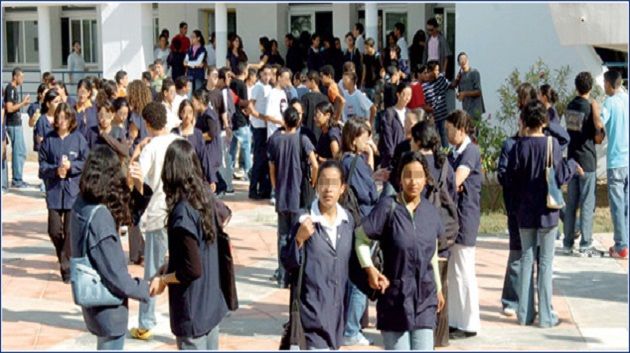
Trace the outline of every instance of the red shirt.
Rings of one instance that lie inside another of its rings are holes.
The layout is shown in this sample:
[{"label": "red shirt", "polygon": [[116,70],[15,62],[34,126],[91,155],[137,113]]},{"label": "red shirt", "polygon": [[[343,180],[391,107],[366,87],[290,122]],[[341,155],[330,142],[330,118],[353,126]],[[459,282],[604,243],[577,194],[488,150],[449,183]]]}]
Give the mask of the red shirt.
[{"label": "red shirt", "polygon": [[182,53],[187,53],[191,45],[190,39],[187,36],[179,34],[172,38],[173,39],[171,43],[171,51],[175,51],[172,42],[176,40],[176,38],[180,41],[181,45],[179,52]]},{"label": "red shirt", "polygon": [[410,101],[407,106],[407,108],[412,109],[420,108],[424,106],[425,104],[425,99],[424,94],[421,83],[417,81],[415,81],[410,84],[410,86],[412,90],[412,96]]}]

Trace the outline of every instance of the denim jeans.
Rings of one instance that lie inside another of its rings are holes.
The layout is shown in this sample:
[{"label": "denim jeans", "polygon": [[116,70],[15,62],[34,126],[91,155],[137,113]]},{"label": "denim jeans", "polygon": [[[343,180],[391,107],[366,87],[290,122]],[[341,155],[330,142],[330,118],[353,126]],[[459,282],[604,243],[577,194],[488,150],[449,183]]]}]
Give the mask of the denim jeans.
[{"label": "denim jeans", "polygon": [[189,76],[189,81],[190,79],[192,83],[192,90],[189,92],[193,93],[197,90],[203,88],[205,85],[205,80],[203,79],[197,79],[191,80],[190,77]]},{"label": "denim jeans", "polygon": [[534,302],[533,282],[532,274],[534,262],[534,254],[538,242],[540,246],[538,279],[537,277],[539,323],[541,327],[552,327],[557,323],[558,319],[552,308],[552,300],[553,288],[552,284],[553,266],[553,261],[555,246],[555,239],[557,227],[549,228],[521,228],[520,233],[522,245],[521,270],[519,298],[519,305],[517,313],[518,321],[521,325],[531,325],[535,319]]},{"label": "denim jeans", "polygon": [[509,250],[509,254],[505,274],[501,299],[502,307],[504,309],[509,308],[516,311],[518,309],[519,301],[519,295],[520,285],[519,281],[521,268],[521,261],[522,251],[518,250]]},{"label": "denim jeans", "polygon": [[232,169],[235,169],[237,154],[237,149],[240,153],[240,159],[244,162],[239,163],[245,174],[247,176],[252,167],[251,140],[251,129],[247,126],[245,126],[233,131],[233,137],[231,141],[229,153],[232,161]]},{"label": "denim jeans", "polygon": [[344,332],[344,337],[351,338],[359,334],[361,330],[361,320],[365,311],[367,303],[367,296],[363,293],[349,280],[347,283],[347,295],[345,300],[347,304],[346,307],[346,322]]},{"label": "denim jeans", "polygon": [[269,168],[267,154],[267,128],[252,128],[253,142],[253,164],[251,174],[249,193],[250,196],[258,196],[268,198],[271,193],[271,183],[269,177]]},{"label": "denim jeans", "polygon": [[576,216],[578,208],[580,209],[580,218],[579,227],[581,231],[582,238],[579,245],[580,249],[590,248],[592,241],[593,216],[595,205],[596,172],[587,172],[582,176],[576,175],[569,181],[568,188],[568,196],[564,213],[564,232],[565,236],[563,242],[564,248],[573,248],[574,240],[575,229],[579,226],[576,224]]},{"label": "denim jeans", "polygon": [[440,137],[442,148],[443,146],[445,148],[449,146],[449,143],[445,125],[446,121],[446,119],[441,119],[443,120],[435,121],[435,124],[438,130]]},{"label": "denim jeans", "polygon": [[3,190],[7,190],[8,188],[8,168],[7,164],[8,164],[6,160],[2,160],[2,186],[1,186]]},{"label": "denim jeans", "polygon": [[628,167],[607,169],[608,193],[609,201],[612,219],[614,227],[614,232],[615,250],[620,251],[628,247],[628,229],[629,185]]},{"label": "denim jeans", "polygon": [[117,337],[97,337],[97,350],[123,350],[125,339],[125,335]]},{"label": "denim jeans", "polygon": [[223,144],[223,160],[220,168],[219,169],[219,173],[221,174],[222,178],[225,183],[225,191],[229,191],[234,190],[232,179],[233,179],[233,164],[232,159],[230,153],[230,147],[231,139],[229,142],[226,136],[223,136],[222,142]]},{"label": "denim jeans", "polygon": [[413,350],[430,351],[434,350],[433,329],[418,329],[416,330],[400,332],[392,331],[380,331],[383,337],[384,347],[385,350]]},{"label": "denim jeans", "polygon": [[19,183],[23,182],[23,169],[26,157],[26,146],[25,144],[22,126],[8,126],[6,127],[12,151],[12,183]]},{"label": "denim jeans", "polygon": [[218,325],[205,335],[196,338],[190,337],[176,337],[176,343],[179,350],[218,350],[219,336],[219,327]]},{"label": "denim jeans", "polygon": [[[160,267],[164,264],[164,260],[167,252],[168,247],[167,232],[166,228],[153,231],[146,231],[145,236],[144,267],[144,279],[149,280],[157,273]],[[156,297],[152,297],[146,302],[140,302],[139,317],[139,328],[149,330],[156,326],[155,307]]]},{"label": "denim jeans", "polygon": [[288,283],[288,277],[284,268],[281,262],[281,257],[282,251],[286,245],[287,245],[291,230],[294,226],[299,221],[299,217],[298,213],[288,212],[278,212],[278,237],[277,241],[278,275],[278,284],[283,285]]}]

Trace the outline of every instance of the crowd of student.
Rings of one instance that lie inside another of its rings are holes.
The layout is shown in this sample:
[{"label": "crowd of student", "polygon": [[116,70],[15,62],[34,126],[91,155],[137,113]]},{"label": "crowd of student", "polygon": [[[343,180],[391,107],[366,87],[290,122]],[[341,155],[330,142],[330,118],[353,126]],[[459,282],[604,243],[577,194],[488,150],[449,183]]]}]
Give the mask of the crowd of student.
[{"label": "crowd of student", "polygon": [[[342,52],[336,38],[285,36],[286,62],[278,53],[276,40],[260,38],[260,62],[250,64],[239,35],[230,35],[226,67],[216,68],[212,39],[208,47],[198,29],[188,38],[185,22],[169,45],[168,30],[162,33],[154,62],[142,76],[130,82],[124,70],[117,73],[114,80],[85,77],[78,81],[76,99],[70,98],[64,85],[45,73],[33,104],[28,96],[19,101],[16,88],[23,82],[23,72],[16,68],[5,93],[3,119],[13,151],[13,186],[22,188],[23,140],[19,111],[27,106],[48,212],[48,231],[55,248],[63,281],[71,282],[70,257],[79,257],[83,248],[109,291],[124,300],[120,305],[82,308],[88,330],[98,337],[98,349],[122,349],[127,328],[127,298],[140,300],[139,323],[130,333],[132,338],[149,340],[156,324],[155,299],[168,285],[171,328],[180,349],[217,349],[220,323],[230,307],[220,285],[218,238],[231,214],[220,198],[233,191],[236,164],[244,171],[240,178],[249,181],[250,199],[271,199],[278,216],[278,267],[272,279],[292,292],[291,325],[302,322],[305,349],[337,349],[343,345],[371,345],[362,332],[368,299],[377,300],[377,327],[382,333],[386,349],[428,349],[448,345],[448,340],[475,336],[481,330],[475,266],[475,248],[480,221],[481,157],[473,126],[484,111],[479,72],[470,67],[466,53],[457,55],[460,71],[452,83],[444,77],[449,50],[434,18],[427,22],[428,39],[418,30],[409,49],[404,39],[405,26],[397,23],[385,49],[379,54],[372,38],[364,39],[361,23],[344,37],[348,49]],[[608,135],[608,183],[615,233],[611,256],[627,258],[628,184],[628,100],[617,72],[605,74],[606,100],[601,109],[589,96],[594,81],[589,73],[580,73],[574,81],[579,94],[568,106],[565,131],[553,106],[558,97],[550,86],[520,85],[518,132],[506,141],[499,162],[499,177],[504,190],[510,238],[509,255],[502,298],[503,313],[527,325],[554,326],[560,322],[551,305],[554,245],[560,210],[548,202],[550,189],[569,183],[569,197],[564,213],[565,252],[572,252],[576,227],[581,230],[580,252],[591,252],[596,160],[595,145]],[[119,236],[129,234],[129,261],[144,265],[144,279],[130,278]],[[446,91],[455,88],[464,110],[447,111]],[[533,278],[533,260],[538,262],[537,286]],[[538,293],[538,310],[534,310],[534,287]]]}]

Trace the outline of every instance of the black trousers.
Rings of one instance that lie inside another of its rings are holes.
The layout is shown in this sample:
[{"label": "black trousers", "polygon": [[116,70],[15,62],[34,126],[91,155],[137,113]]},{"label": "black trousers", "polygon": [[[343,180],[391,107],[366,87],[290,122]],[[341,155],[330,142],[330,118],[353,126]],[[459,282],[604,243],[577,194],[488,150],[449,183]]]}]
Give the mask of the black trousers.
[{"label": "black trousers", "polygon": [[60,272],[62,280],[66,281],[70,279],[70,266],[69,262],[71,254],[70,222],[71,216],[71,210],[54,210],[48,209],[48,230],[49,236],[55,248],[56,255],[60,266]]},{"label": "black trousers", "polygon": [[448,289],[447,282],[448,260],[446,261],[439,261],[438,264],[440,273],[440,277],[442,284],[442,292],[445,302],[444,306],[440,313],[437,314],[437,325],[434,331],[434,347],[445,347],[449,346],[449,332],[448,309]]},{"label": "black trousers", "polygon": [[144,254],[144,239],[138,226],[129,226],[128,230],[129,252],[129,260],[135,264],[139,264]]},{"label": "black trousers", "polygon": [[253,136],[253,162],[250,182],[249,195],[265,198],[269,198],[271,195],[271,184],[269,174],[269,168],[267,154],[267,128],[252,128]]}]

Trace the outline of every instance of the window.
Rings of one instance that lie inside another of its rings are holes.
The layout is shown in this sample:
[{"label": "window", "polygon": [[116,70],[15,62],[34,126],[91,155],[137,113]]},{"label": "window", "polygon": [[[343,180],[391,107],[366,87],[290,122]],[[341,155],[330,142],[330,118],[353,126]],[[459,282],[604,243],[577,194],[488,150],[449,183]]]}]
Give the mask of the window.
[{"label": "window", "polygon": [[290,15],[290,32],[295,38],[299,38],[301,33],[304,31],[311,33],[313,32],[312,14],[305,15]]},{"label": "window", "polygon": [[[215,15],[214,10],[206,10],[205,13],[206,19],[206,23],[207,27],[204,35],[204,39],[208,42],[211,34],[215,31]],[[227,32],[229,38],[232,34],[236,34],[237,18],[235,9],[227,9]]]},{"label": "window", "polygon": [[37,21],[27,20],[23,21],[6,21],[6,64],[37,64],[39,61],[39,56],[38,33]]},{"label": "window", "polygon": [[97,24],[96,19],[81,19],[67,18],[61,18],[62,24],[62,64],[67,66],[67,56],[72,52],[72,43],[78,40],[81,44],[81,49],[84,60],[86,64],[96,64],[98,61],[98,53]]}]

